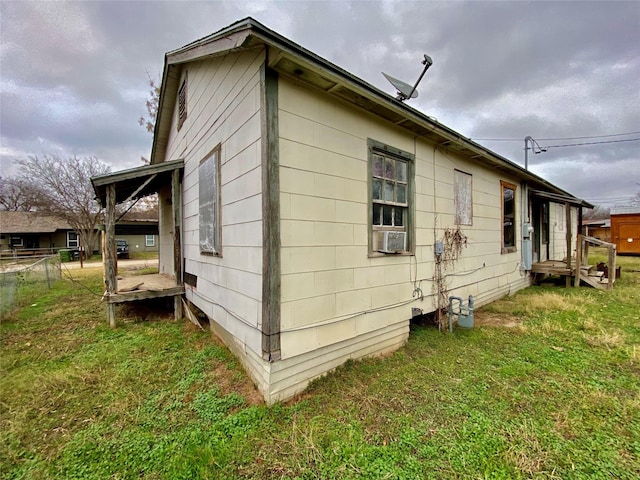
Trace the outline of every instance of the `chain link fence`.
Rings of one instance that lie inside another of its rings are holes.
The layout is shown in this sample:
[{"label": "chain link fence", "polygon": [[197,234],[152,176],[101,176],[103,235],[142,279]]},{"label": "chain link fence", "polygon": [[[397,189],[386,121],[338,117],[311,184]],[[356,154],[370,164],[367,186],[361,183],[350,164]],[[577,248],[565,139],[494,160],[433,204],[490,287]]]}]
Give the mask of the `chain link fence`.
[{"label": "chain link fence", "polygon": [[28,264],[19,261],[9,262],[3,262],[0,268],[0,320],[4,320],[7,315],[24,300],[29,298],[33,294],[41,292],[45,289],[50,289],[54,282],[61,278],[60,256],[56,255],[51,255],[39,259]]}]

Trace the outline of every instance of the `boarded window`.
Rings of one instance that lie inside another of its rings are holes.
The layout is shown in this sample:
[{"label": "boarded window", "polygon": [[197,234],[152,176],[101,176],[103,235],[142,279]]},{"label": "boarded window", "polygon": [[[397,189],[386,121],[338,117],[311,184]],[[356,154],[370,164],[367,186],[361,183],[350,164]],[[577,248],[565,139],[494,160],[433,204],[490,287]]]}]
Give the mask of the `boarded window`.
[{"label": "boarded window", "polygon": [[502,253],[516,252],[516,216],[515,218],[516,209],[515,196],[516,186],[505,182],[501,182],[502,212],[502,222],[503,226],[502,231]]},{"label": "boarded window", "polygon": [[454,192],[455,214],[455,223],[459,225],[472,225],[473,214],[472,201],[472,175],[455,169],[454,174]]},{"label": "boarded window", "polygon": [[185,76],[178,92],[178,123],[177,127],[179,131],[187,117],[187,76],[185,72]]},{"label": "boarded window", "polygon": [[198,174],[199,182],[199,238],[200,252],[208,254],[221,255],[220,233],[220,146],[218,146],[206,157],[200,162]]}]

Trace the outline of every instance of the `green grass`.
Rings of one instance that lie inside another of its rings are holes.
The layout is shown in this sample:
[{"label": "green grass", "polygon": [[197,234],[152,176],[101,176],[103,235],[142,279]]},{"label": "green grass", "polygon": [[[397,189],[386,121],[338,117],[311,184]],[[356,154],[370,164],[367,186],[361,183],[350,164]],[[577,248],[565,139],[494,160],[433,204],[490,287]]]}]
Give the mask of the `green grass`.
[{"label": "green grass", "polygon": [[587,288],[533,287],[479,310],[477,328],[445,335],[430,327],[413,327],[408,345],[390,356],[345,364],[333,373],[317,381],[297,401],[265,407],[235,358],[216,340],[187,322],[175,323],[168,316],[142,321],[139,309],[119,309],[120,328],[109,330],[100,298],[102,282],[99,268],[74,271],[75,282],[64,279],[1,324],[2,352],[0,367],[0,471],[3,479],[32,478],[135,478],[158,479],[203,478],[307,479],[526,478],[638,478],[640,472],[640,272],[640,258],[617,257],[623,275],[611,293]]}]

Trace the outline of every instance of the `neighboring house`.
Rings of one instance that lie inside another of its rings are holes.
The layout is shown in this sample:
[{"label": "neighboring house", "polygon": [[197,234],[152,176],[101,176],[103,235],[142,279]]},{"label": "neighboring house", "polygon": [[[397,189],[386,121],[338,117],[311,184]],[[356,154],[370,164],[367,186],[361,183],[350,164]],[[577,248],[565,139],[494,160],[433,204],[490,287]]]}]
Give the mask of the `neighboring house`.
[{"label": "neighboring house", "polygon": [[144,220],[135,220],[123,221],[118,221],[115,227],[115,234],[117,239],[125,240],[128,244],[129,248],[129,253],[144,252],[158,252],[158,221]]},{"label": "neighboring house", "polygon": [[610,221],[611,223],[611,242],[615,244],[617,249],[617,254],[623,254],[640,255],[640,207],[618,207],[611,209]]},{"label": "neighboring house", "polygon": [[586,235],[607,242],[611,241],[611,219],[600,219],[598,220],[583,220],[583,226]]},{"label": "neighboring house", "polygon": [[[56,252],[60,249],[77,249],[79,245],[79,238],[77,233],[69,226],[67,222],[57,217],[34,212],[26,212],[0,211],[0,251],[22,254],[31,254],[49,252]],[[116,226],[116,234],[118,238],[126,240],[129,245],[129,252],[158,251],[158,221],[141,221],[120,221]],[[99,251],[98,244],[94,245],[94,251]]]},{"label": "neighboring house", "polygon": [[[441,242],[447,254],[451,231],[468,238],[458,261],[445,273],[449,295],[474,296],[479,306],[530,285],[532,267],[548,260],[560,260],[573,256],[582,208],[588,204],[305,49],[249,18],[166,55],[150,165],[93,179],[97,195],[105,206],[159,191],[160,272],[172,276],[178,286],[184,284],[185,296],[211,319],[210,326],[239,357],[268,402],[291,398],[311,381],[350,359],[393,351],[407,342],[413,306],[428,314],[439,306],[433,280]],[[124,301],[114,285],[109,291],[117,301]]]},{"label": "neighboring house", "polygon": [[62,248],[78,248],[79,244],[78,235],[65,221],[53,216],[41,214],[37,212],[5,211],[0,211],[0,250],[5,251],[9,250],[18,253],[33,253],[45,251],[56,251]]}]

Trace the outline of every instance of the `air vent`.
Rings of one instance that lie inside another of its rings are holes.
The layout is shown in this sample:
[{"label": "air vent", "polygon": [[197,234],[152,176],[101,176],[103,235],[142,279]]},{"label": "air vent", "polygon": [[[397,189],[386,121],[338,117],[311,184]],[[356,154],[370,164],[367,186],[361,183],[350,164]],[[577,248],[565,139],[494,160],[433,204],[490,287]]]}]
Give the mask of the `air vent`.
[{"label": "air vent", "polygon": [[406,251],[406,232],[390,231],[378,232],[379,238],[378,243],[379,247],[378,251],[385,253],[400,253]]}]

